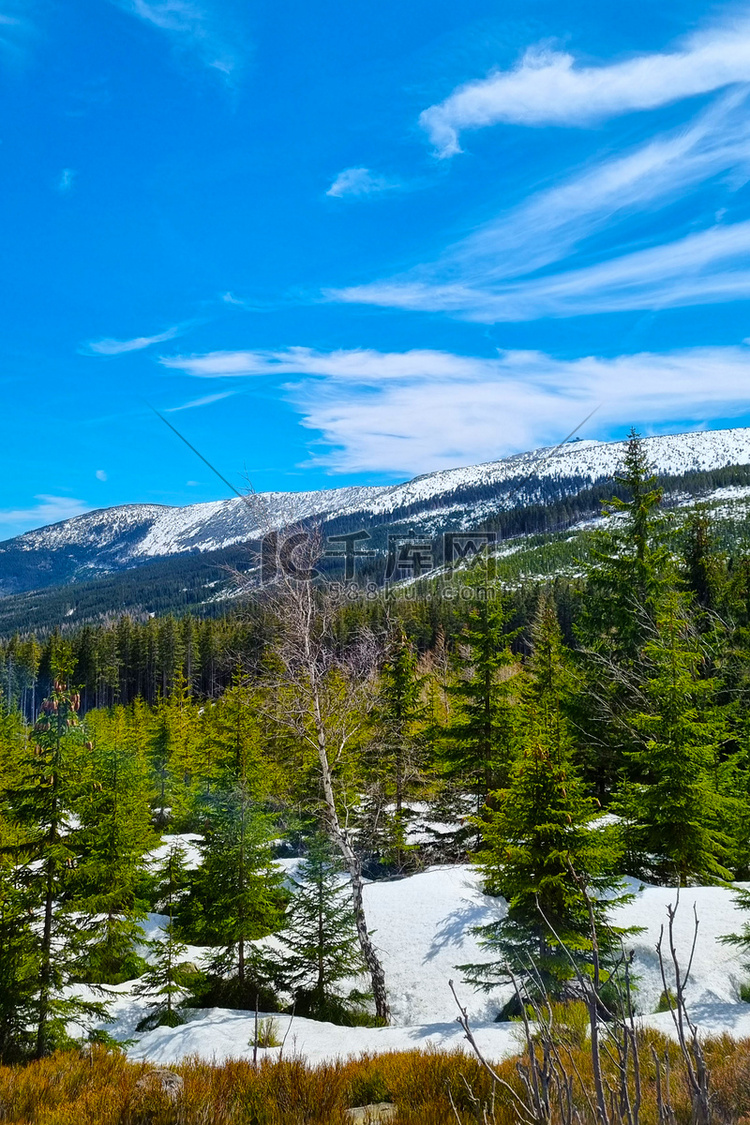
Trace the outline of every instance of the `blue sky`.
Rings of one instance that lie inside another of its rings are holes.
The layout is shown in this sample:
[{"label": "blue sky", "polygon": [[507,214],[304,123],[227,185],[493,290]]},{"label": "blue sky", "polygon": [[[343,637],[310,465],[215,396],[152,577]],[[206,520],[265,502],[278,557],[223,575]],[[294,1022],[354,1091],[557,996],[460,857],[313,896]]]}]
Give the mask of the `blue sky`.
[{"label": "blue sky", "polygon": [[238,487],[299,489],[393,480],[559,441],[597,407],[582,436],[620,437],[633,423],[647,433],[750,423],[750,5],[635,1],[619,7],[586,0],[359,1],[169,0],[0,0],[0,139],[3,293],[0,342],[4,426],[0,538],[92,508],[131,502],[182,504],[225,496],[224,488],[148,409],[151,402]]}]

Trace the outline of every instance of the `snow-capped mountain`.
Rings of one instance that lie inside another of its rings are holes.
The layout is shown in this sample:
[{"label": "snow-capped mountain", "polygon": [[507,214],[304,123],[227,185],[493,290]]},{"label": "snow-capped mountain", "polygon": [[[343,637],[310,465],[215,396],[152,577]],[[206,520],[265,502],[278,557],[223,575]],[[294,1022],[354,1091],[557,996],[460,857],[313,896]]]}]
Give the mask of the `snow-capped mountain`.
[{"label": "snow-capped mountain", "polygon": [[[360,527],[381,533],[392,527],[434,536],[443,531],[475,528],[506,510],[549,504],[580,493],[612,478],[622,461],[626,443],[576,440],[560,446],[518,454],[492,462],[426,474],[407,482],[387,486],[351,487],[295,493],[269,492],[182,507],[136,504],[95,511],[0,542],[0,593],[7,594],[89,579],[103,574],[117,572],[178,556],[211,555],[257,539],[267,532],[314,519],[330,531]],[[657,473],[674,477],[750,463],[750,427],[694,432],[645,439],[648,456]]]},{"label": "snow-capped mountain", "polygon": [[30,552],[43,550],[54,551],[71,547],[93,549],[122,566],[132,561],[198,551],[211,551],[249,540],[266,531],[367,503],[370,494],[380,492],[378,488],[353,487],[297,493],[270,492],[180,507],[162,505],[136,504],[98,510],[29,532],[0,545],[0,555],[11,543],[14,549]]}]

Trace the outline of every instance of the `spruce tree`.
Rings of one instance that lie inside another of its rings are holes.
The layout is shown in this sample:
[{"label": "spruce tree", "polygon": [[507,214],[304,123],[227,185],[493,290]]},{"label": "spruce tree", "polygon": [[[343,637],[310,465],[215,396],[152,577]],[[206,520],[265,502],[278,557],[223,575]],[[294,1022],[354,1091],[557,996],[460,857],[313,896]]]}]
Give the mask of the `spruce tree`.
[{"label": "spruce tree", "polygon": [[239,780],[253,796],[259,799],[274,790],[278,770],[262,754],[262,742],[254,689],[247,681],[242,665],[235,666],[231,684],[221,698],[206,711],[200,769],[201,792],[204,798],[216,791],[233,787]]},{"label": "spruce tree", "polygon": [[[591,958],[590,922],[584,887],[593,903],[599,946],[606,953],[616,939],[604,922],[619,882],[614,873],[618,849],[610,830],[596,829],[597,802],[586,796],[582,782],[574,769],[568,712],[574,690],[574,680],[552,602],[542,598],[532,632],[533,651],[524,669],[519,708],[520,751],[508,788],[494,795],[496,808],[486,811],[482,826],[484,849],[478,854],[488,892],[505,897],[508,907],[505,919],[477,928],[481,944],[499,959],[486,965],[462,966],[471,981],[488,989],[509,978],[509,970],[530,993],[540,985],[545,993],[564,998],[574,975],[569,953],[585,968]],[[607,903],[600,895],[607,890]]]},{"label": "spruce tree", "polygon": [[181,670],[166,678],[172,689],[169,695],[161,697],[156,708],[150,754],[151,769],[157,793],[155,808],[157,823],[164,825],[168,822],[177,830],[188,830],[192,828],[200,785],[199,781],[201,752],[200,726],[197,706],[190,696],[189,689]]},{"label": "spruce tree", "polygon": [[404,867],[407,851],[406,840],[407,814],[404,805],[410,791],[420,776],[420,760],[423,750],[420,727],[427,712],[421,697],[424,680],[418,673],[416,655],[400,626],[393,634],[381,673],[378,703],[375,712],[376,773],[387,805],[393,805],[393,816],[385,815],[387,825],[388,849],[399,870]]},{"label": "spruce tree", "polygon": [[162,862],[153,873],[154,906],[168,917],[162,929],[162,935],[149,943],[151,958],[149,966],[134,989],[136,995],[150,998],[151,1014],[143,1022],[143,1026],[177,1026],[183,1022],[180,1011],[188,986],[194,982],[193,975],[186,972],[184,966],[186,948],[178,936],[176,916],[187,891],[189,880],[184,849],[178,844],[172,841]]},{"label": "spruce tree", "polygon": [[39,1059],[65,1040],[67,1021],[103,1018],[105,1005],[84,1000],[63,990],[76,979],[86,951],[87,934],[71,892],[72,876],[80,855],[72,813],[85,750],[77,713],[80,703],[79,694],[67,685],[73,662],[70,647],[56,640],[52,668],[54,677],[51,694],[42,703],[41,713],[33,729],[33,743],[17,785],[7,794],[22,835],[15,860],[23,866],[20,875],[28,891],[29,908],[36,916],[34,957],[37,971],[37,985],[32,1014],[35,1031],[34,1055]]},{"label": "spruce tree", "polygon": [[91,919],[87,926],[89,941],[82,979],[93,982],[116,983],[139,975],[142,965],[134,949],[143,936],[141,923],[146,915],[144,884],[146,872],[146,855],[154,840],[149,799],[147,765],[132,731],[128,727],[124,708],[118,707],[103,720],[92,715],[89,719],[95,740],[90,746],[83,794],[77,804],[79,823],[78,837],[80,857],[70,886],[78,905]]},{"label": "spruce tree", "polygon": [[233,789],[214,794],[205,814],[205,837],[202,845],[203,863],[195,875],[190,901],[184,916],[197,941],[220,947],[212,959],[211,973],[223,1003],[228,1006],[251,1007],[258,993],[262,960],[251,943],[277,929],[283,917],[284,897],[282,875],[273,865],[271,843],[275,835],[274,818],[262,809],[240,781]]},{"label": "spruce tree", "polygon": [[605,505],[603,514],[609,517],[608,526],[592,533],[581,617],[576,628],[588,677],[588,690],[580,696],[579,726],[585,731],[585,760],[587,777],[594,783],[601,801],[610,798],[626,762],[626,750],[632,746],[628,715],[636,707],[643,670],[644,646],[654,630],[657,608],[664,592],[675,584],[675,571],[665,540],[665,519],[661,511],[662,491],[650,466],[643,440],[633,429],[628,439],[622,465],[615,482],[624,496],[615,496]]},{"label": "spruce tree", "polygon": [[699,622],[704,628],[711,618],[725,603],[728,591],[727,586],[726,558],[719,548],[709,512],[705,507],[697,507],[690,515],[686,523],[683,535],[683,556],[685,584],[691,593],[699,613]]},{"label": "spruce tree", "polygon": [[281,939],[285,948],[281,958],[280,972],[284,986],[293,996],[297,1014],[346,1024],[368,999],[367,995],[356,989],[342,991],[340,982],[366,972],[359,944],[349,890],[342,878],[342,865],[325,836],[316,836],[310,843],[308,853],[293,876],[294,890]]},{"label": "spruce tree", "polygon": [[240,668],[225,703],[216,704],[211,721],[213,739],[219,736],[212,771],[216,783],[212,791],[204,794],[199,808],[204,835],[202,867],[196,872],[190,900],[182,917],[198,939],[223,948],[213,956],[211,972],[220,1002],[236,1006],[250,1006],[257,999],[261,983],[266,984],[263,959],[251,943],[277,928],[283,915],[284,899],[281,874],[273,867],[271,843],[275,835],[275,823],[258,799],[269,779],[263,777],[264,763],[259,751],[257,724],[244,683]]},{"label": "spruce tree", "polygon": [[513,732],[513,709],[510,703],[512,669],[515,661],[510,648],[509,616],[497,585],[482,590],[470,612],[468,625],[462,637],[459,674],[447,690],[454,703],[452,715],[442,735],[442,755],[448,777],[460,777],[476,794],[479,809],[490,791],[507,782],[512,756]]},{"label": "spruce tree", "polygon": [[17,862],[23,837],[17,826],[0,816],[0,1062],[6,1065],[22,1061],[33,1051],[34,1039],[31,1029],[36,1017],[38,993],[38,940],[34,928],[34,900],[23,880],[23,869]]},{"label": "spruce tree", "polygon": [[701,678],[702,650],[683,595],[673,590],[663,597],[656,619],[654,636],[644,647],[649,669],[642,690],[646,705],[630,719],[640,745],[629,754],[634,783],[625,788],[620,804],[627,821],[631,853],[639,857],[644,869],[666,881],[687,885],[691,881],[714,881],[732,878],[725,865],[731,841],[723,828],[732,818],[732,801],[719,792],[716,775],[720,742],[725,735],[722,711],[714,704],[715,682],[710,678]]}]

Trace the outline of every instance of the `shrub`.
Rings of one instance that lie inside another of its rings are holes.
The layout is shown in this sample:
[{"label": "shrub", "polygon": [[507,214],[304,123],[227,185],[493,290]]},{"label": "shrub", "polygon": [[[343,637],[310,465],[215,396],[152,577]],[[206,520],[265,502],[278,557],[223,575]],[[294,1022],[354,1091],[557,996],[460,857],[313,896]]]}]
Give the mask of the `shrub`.
[{"label": "shrub", "polygon": [[669,990],[662,991],[655,1012],[660,1013],[667,1012],[676,1008],[676,998],[672,990],[668,989]]},{"label": "shrub", "polygon": [[259,1048],[270,1048],[279,1047],[282,1045],[279,1035],[279,1021],[269,1016],[260,1020],[257,1026],[257,1030],[254,1036],[250,1041],[250,1045]]}]

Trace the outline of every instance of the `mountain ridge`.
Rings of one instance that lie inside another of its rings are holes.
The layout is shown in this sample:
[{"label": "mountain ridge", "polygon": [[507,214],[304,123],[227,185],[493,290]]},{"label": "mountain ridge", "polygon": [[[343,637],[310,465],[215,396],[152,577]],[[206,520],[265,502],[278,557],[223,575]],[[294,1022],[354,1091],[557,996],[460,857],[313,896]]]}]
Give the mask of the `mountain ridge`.
[{"label": "mountain ridge", "polygon": [[[329,534],[365,529],[372,538],[372,545],[382,551],[388,532],[434,536],[447,532],[474,530],[518,509],[551,509],[573,497],[591,494],[589,506],[594,513],[601,498],[596,490],[613,478],[625,452],[626,441],[606,442],[588,439],[516,454],[498,460],[422,474],[408,481],[385,485],[360,485],[296,492],[268,492],[180,507],[148,503],[102,508],[28,532],[0,543],[0,597],[81,583],[139,568],[200,555],[208,566],[221,566],[222,552],[229,552],[236,567],[243,545],[256,543],[265,532],[316,521]],[[670,478],[750,464],[750,426],[717,430],[703,430],[644,438],[646,452],[657,473]]]}]

